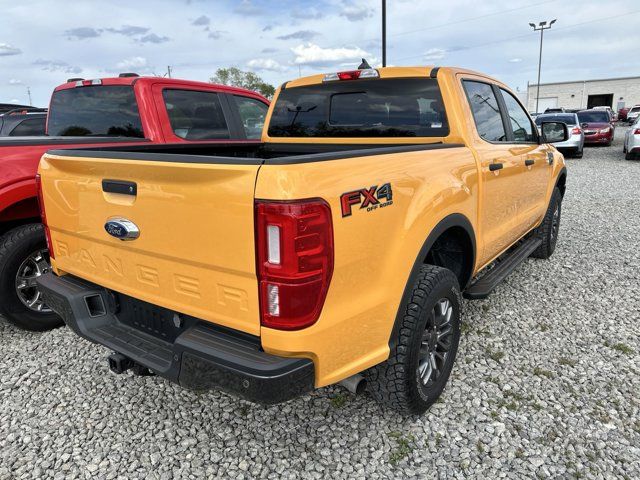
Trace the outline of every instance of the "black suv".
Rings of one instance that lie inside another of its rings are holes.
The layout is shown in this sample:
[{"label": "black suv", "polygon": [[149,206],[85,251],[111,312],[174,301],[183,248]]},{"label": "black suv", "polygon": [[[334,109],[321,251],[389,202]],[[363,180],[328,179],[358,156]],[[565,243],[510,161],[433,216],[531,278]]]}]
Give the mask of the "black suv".
[{"label": "black suv", "polygon": [[38,136],[45,135],[47,111],[47,109],[30,107],[14,109],[0,115],[0,137],[13,136]]}]

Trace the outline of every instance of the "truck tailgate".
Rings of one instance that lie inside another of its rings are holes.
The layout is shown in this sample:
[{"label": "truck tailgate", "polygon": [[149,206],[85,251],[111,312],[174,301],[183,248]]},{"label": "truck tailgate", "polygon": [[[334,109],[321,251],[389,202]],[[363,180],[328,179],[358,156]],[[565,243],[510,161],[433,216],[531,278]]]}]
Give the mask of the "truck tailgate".
[{"label": "truck tailgate", "polygon": [[[259,165],[254,162],[217,164],[80,157],[46,154],[40,164],[40,170],[45,208],[55,255],[52,263],[58,274],[69,273],[126,295],[182,313],[259,336],[260,327],[254,241],[254,185]],[[129,242],[107,234],[105,223],[115,217],[127,219],[138,227],[139,237]],[[103,179],[135,183],[136,194],[116,193],[104,190],[117,190],[103,184]]]}]

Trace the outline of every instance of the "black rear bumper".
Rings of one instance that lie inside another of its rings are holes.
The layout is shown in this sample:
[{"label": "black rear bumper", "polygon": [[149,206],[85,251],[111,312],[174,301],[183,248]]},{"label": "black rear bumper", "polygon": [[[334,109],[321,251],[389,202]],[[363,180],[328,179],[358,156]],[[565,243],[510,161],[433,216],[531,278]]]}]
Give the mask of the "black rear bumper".
[{"label": "black rear bumper", "polygon": [[[131,297],[122,297],[101,287],[69,275],[60,277],[48,272],[37,279],[45,301],[75,333],[91,341],[105,346],[160,375],[189,388],[198,389],[218,388],[258,403],[272,404],[285,401],[312,390],[314,386],[314,363],[308,359],[280,357],[261,351],[259,338],[238,331],[217,327],[200,320],[137,301],[136,321],[132,321],[127,305],[132,301]],[[143,330],[145,318],[140,318],[141,312],[153,317],[156,327]],[[171,323],[168,328],[158,329],[157,322]]]}]

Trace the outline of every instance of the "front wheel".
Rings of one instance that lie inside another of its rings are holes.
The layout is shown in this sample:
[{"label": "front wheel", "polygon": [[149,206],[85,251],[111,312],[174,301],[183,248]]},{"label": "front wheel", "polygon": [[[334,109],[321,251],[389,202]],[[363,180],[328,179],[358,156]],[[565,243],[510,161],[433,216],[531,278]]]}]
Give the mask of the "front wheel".
[{"label": "front wheel", "polygon": [[0,240],[0,313],[8,320],[20,328],[33,331],[45,331],[59,326],[63,324],[62,320],[44,302],[36,283],[36,278],[50,270],[48,253],[42,225],[38,224],[28,224],[13,229],[6,233]]},{"label": "front wheel", "polygon": [[444,389],[452,370],[457,352],[460,336],[460,291],[457,279],[451,270],[431,265],[423,265],[418,276],[413,284],[407,304],[403,307],[401,322],[395,336],[389,359],[366,372],[368,389],[374,398],[381,403],[392,407],[403,413],[418,414],[424,413],[439,397]]},{"label": "front wheel", "polygon": [[548,208],[542,223],[536,230],[535,234],[541,237],[543,243],[530,255],[535,258],[547,259],[552,255],[555,249],[559,232],[561,213],[562,196],[559,189],[556,187],[553,192],[551,198]]}]

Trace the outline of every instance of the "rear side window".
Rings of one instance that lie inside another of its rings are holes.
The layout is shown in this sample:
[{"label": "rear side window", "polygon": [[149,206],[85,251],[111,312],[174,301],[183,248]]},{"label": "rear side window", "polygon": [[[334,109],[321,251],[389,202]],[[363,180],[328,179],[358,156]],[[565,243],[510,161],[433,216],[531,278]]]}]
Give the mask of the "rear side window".
[{"label": "rear side window", "polygon": [[528,115],[516,99],[506,90],[500,89],[506,108],[508,117],[512,127],[514,142],[533,142],[537,141],[537,137],[534,134],[532,123]]},{"label": "rear side window", "polygon": [[129,86],[86,86],[57,91],[53,94],[49,113],[48,134],[55,136],[103,136],[144,137],[142,126],[133,87]]},{"label": "rear side window", "polygon": [[165,89],[163,95],[172,130],[176,136],[188,140],[204,140],[229,139],[230,135],[218,94],[214,92],[207,92],[187,90]]},{"label": "rear side window", "polygon": [[257,139],[261,138],[262,131],[264,124],[268,108],[266,104],[256,99],[236,95],[234,98],[239,112],[246,136],[249,139]]},{"label": "rear side window", "polygon": [[9,136],[34,136],[45,135],[46,119],[45,115],[37,118],[26,119],[19,123],[9,134]]},{"label": "rear side window", "polygon": [[491,142],[503,142],[507,141],[506,133],[499,107],[498,102],[490,85],[485,83],[472,81],[463,81],[464,88],[470,105],[479,136],[485,140]]},{"label": "rear side window", "polygon": [[269,125],[269,135],[273,137],[435,137],[448,135],[449,129],[441,94],[436,80],[427,78],[409,78],[405,79],[369,79],[329,82],[310,86],[286,88],[278,96]]}]

